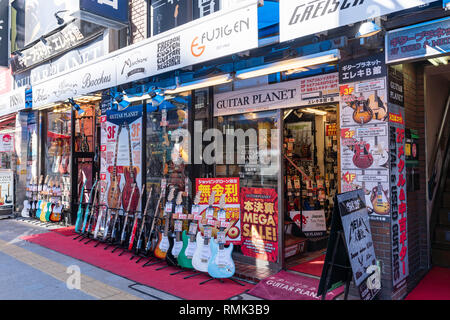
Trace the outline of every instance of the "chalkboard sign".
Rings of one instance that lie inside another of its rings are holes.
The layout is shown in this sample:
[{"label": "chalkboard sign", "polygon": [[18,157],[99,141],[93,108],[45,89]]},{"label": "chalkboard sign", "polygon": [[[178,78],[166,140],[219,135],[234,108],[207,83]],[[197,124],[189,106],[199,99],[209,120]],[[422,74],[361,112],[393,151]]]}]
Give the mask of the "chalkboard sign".
[{"label": "chalkboard sign", "polygon": [[325,261],[319,286],[318,294],[320,295],[342,282],[347,282],[346,296],[352,275],[356,286],[359,288],[361,298],[366,299],[371,299],[375,296],[379,289],[368,289],[366,282],[370,274],[366,270],[371,266],[377,264],[370,227],[368,212],[365,201],[365,195],[363,189],[356,190],[337,195],[335,198],[335,207],[333,215],[331,229]]}]

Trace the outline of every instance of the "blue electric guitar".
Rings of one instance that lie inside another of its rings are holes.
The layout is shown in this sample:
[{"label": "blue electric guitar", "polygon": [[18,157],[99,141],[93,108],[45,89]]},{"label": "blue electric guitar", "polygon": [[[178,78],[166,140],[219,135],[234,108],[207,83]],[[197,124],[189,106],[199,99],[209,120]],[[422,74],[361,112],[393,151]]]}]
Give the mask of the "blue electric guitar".
[{"label": "blue electric guitar", "polygon": [[82,186],[80,195],[79,200],[79,207],[77,213],[77,217],[75,227],[75,232],[80,232],[80,228],[82,220],[83,214],[82,206],[84,191],[86,183],[86,181],[85,180]]},{"label": "blue electric guitar", "polygon": [[43,198],[44,190],[44,185],[46,185],[48,184],[49,176],[47,175],[45,179],[45,181],[43,181],[43,176],[41,176],[41,179],[40,184],[38,188],[39,200],[37,201],[36,208],[35,217],[38,219],[40,219],[44,202]]},{"label": "blue electric guitar", "polygon": [[84,216],[83,224],[81,230],[82,233],[84,233],[87,225],[89,216],[90,216],[90,212],[91,208],[90,203],[93,198],[92,197],[97,191],[97,176],[91,189],[89,197],[87,204],[86,210]]},{"label": "blue electric guitar", "polygon": [[217,214],[217,219],[220,224],[219,231],[217,235],[217,242],[213,239],[210,244],[211,248],[211,258],[208,264],[208,272],[212,278],[229,278],[233,276],[235,272],[235,266],[234,262],[232,258],[233,244],[232,244],[227,248],[225,248],[225,229],[226,228],[222,227],[226,219],[225,202],[225,198],[226,194],[222,194],[220,201],[219,210]]}]

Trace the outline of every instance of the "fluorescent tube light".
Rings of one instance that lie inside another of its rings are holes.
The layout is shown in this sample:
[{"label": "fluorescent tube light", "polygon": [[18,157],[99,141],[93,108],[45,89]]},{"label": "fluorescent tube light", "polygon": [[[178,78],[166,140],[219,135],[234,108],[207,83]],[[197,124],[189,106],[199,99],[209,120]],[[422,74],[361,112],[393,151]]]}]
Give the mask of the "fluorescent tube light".
[{"label": "fluorescent tube light", "polygon": [[338,49],[332,50],[315,54],[304,56],[270,64],[258,67],[252,68],[247,69],[236,72],[236,78],[241,80],[286,71],[309,67],[310,66],[317,65],[339,61],[340,57],[340,53]]},{"label": "fluorescent tube light", "polygon": [[304,108],[306,109],[300,109],[300,111],[304,112],[311,113],[319,115],[327,115],[327,113],[328,112],[319,110],[308,108]]},{"label": "fluorescent tube light", "polygon": [[166,89],[165,94],[175,94],[187,91],[218,85],[230,82],[233,80],[230,74],[226,74],[222,75],[209,78],[198,80],[184,84],[181,85],[175,89],[171,90],[167,90]]}]

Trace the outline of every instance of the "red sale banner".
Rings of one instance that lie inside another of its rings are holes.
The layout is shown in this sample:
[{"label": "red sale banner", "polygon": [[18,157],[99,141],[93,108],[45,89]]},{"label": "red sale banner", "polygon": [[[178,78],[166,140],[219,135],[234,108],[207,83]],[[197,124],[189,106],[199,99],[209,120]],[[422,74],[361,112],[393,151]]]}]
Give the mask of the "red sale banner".
[{"label": "red sale banner", "polygon": [[245,255],[269,261],[276,262],[278,255],[278,196],[275,189],[257,188],[241,188],[241,219],[242,241],[241,251]]}]

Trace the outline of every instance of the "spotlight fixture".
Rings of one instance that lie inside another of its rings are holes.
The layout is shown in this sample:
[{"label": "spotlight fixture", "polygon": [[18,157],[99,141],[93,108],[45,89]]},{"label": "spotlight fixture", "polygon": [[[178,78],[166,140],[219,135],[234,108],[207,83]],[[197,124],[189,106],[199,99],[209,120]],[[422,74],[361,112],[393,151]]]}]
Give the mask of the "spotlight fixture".
[{"label": "spotlight fixture", "polygon": [[374,35],[382,31],[382,28],[377,24],[373,21],[367,21],[363,23],[362,23],[357,34],[354,36],[357,38],[366,38]]},{"label": "spotlight fixture", "polygon": [[122,110],[127,108],[130,104],[131,103],[125,100],[124,101],[123,95],[125,94],[118,92],[117,92],[114,97],[115,101],[122,107]]},{"label": "spotlight fixture", "polygon": [[63,25],[65,22],[65,20],[58,15],[61,13],[69,11],[67,10],[61,10],[54,13],[54,15],[57,20],[58,25]]},{"label": "spotlight fixture", "polygon": [[79,115],[83,114],[85,111],[75,102],[73,98],[69,98],[68,100],[70,104],[71,104],[74,109],[75,110],[77,111]]},{"label": "spotlight fixture", "polygon": [[49,44],[48,43],[48,41],[43,37],[45,36],[41,36],[39,40],[45,45]]}]

